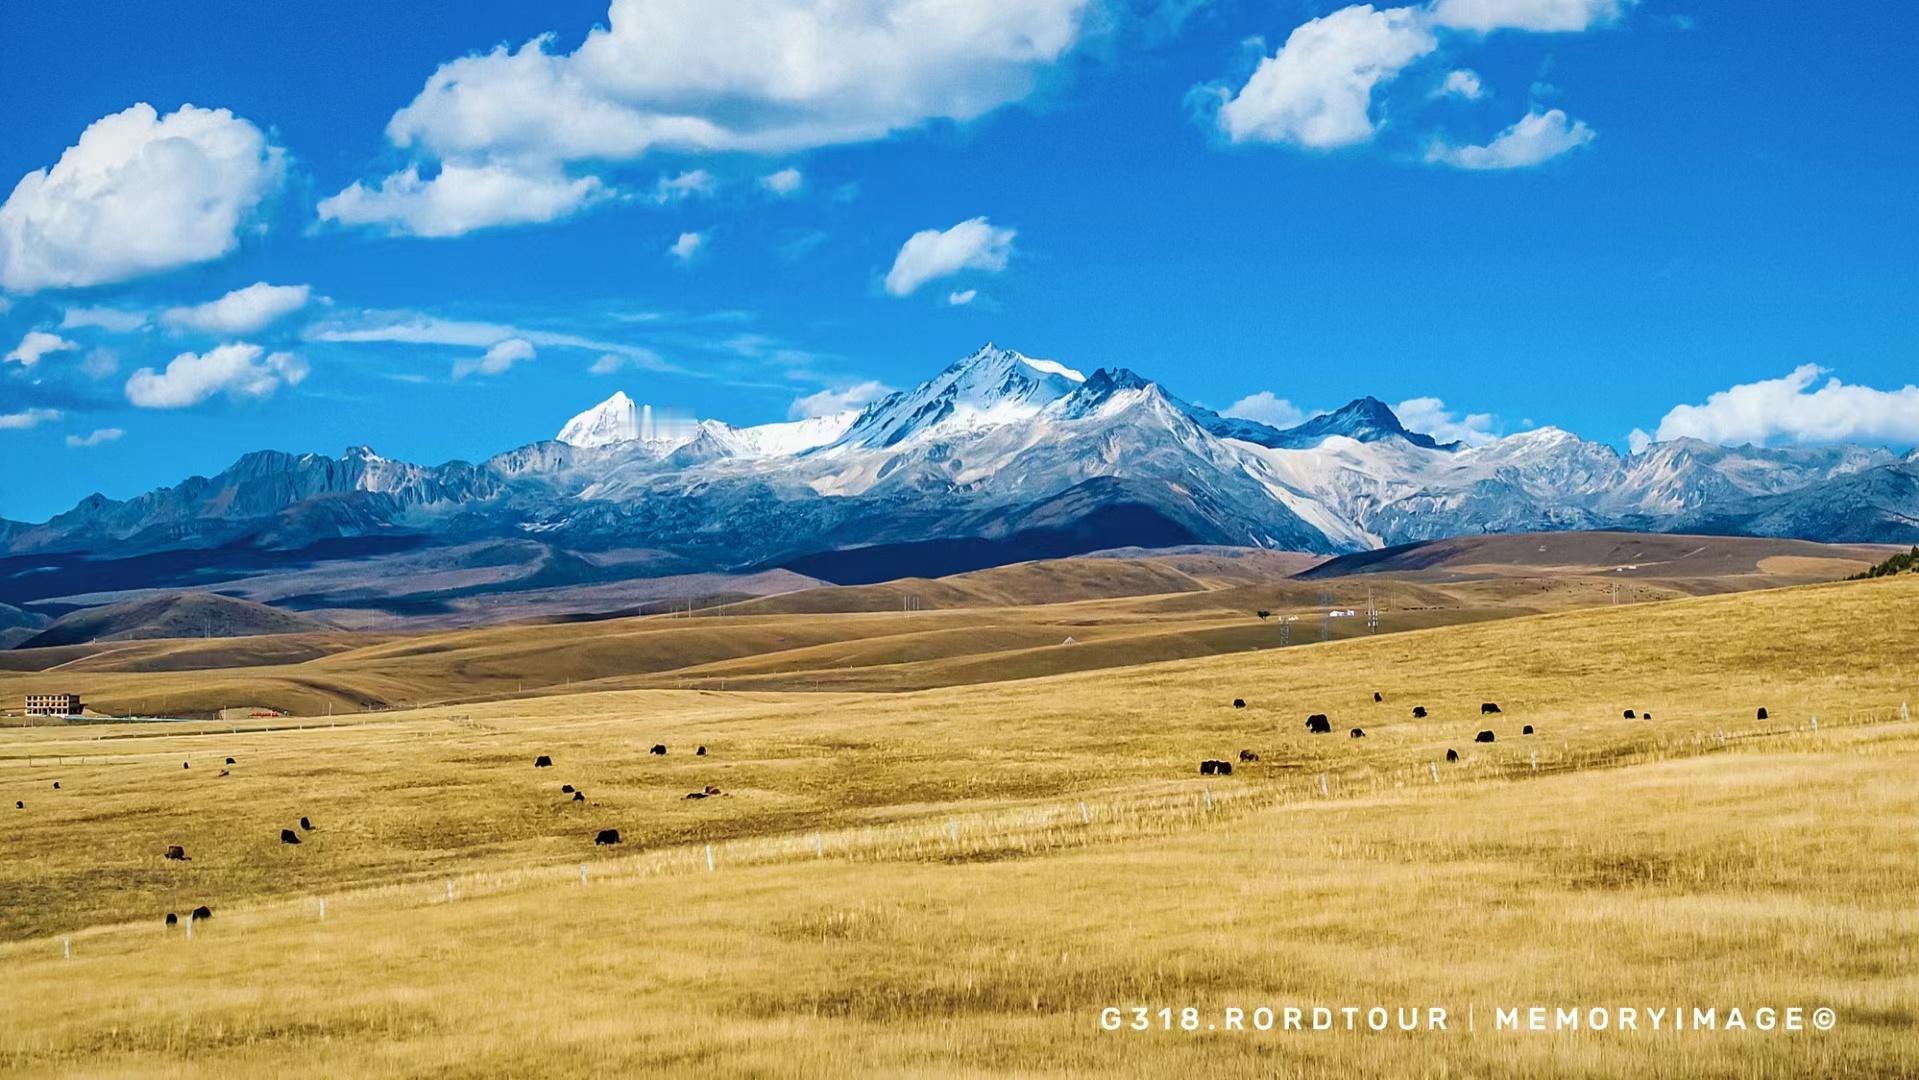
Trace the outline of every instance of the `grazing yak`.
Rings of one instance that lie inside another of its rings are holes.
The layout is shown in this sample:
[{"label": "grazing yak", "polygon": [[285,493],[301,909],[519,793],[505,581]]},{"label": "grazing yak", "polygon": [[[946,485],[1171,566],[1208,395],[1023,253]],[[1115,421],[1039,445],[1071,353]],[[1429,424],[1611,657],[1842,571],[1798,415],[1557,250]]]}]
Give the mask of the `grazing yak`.
[{"label": "grazing yak", "polygon": [[1207,759],[1200,762],[1200,771],[1202,775],[1231,775],[1233,770],[1230,762],[1221,760]]},{"label": "grazing yak", "polygon": [[237,763],[235,758],[231,757],[226,757],[224,763],[225,765],[231,766]]},{"label": "grazing yak", "polygon": [[61,790],[61,785],[59,781],[54,781],[52,784],[52,790]]},{"label": "grazing yak", "polygon": [[1481,704],[1481,715],[1500,714],[1501,710],[1500,706],[1494,702],[1486,702]]},{"label": "grazing yak", "polygon": [[1636,719],[1635,711],[1631,709],[1626,709],[1623,713],[1623,719]]},{"label": "grazing yak", "polygon": [[703,745],[699,745],[696,750],[696,757],[702,757],[707,756],[707,748]]},{"label": "grazing yak", "polygon": [[280,842],[284,845],[297,845],[303,843],[300,837],[293,829],[282,829],[280,833]]},{"label": "grazing yak", "polygon": [[663,756],[667,754],[667,747],[663,744],[655,744],[650,748],[649,753],[653,755]]},{"label": "grazing yak", "polygon": [[185,852],[183,846],[179,845],[170,845],[166,850],[164,856],[166,859],[176,861],[188,861],[188,857]]},{"label": "grazing yak", "polygon": [[585,797],[583,791],[575,791],[572,802],[585,802]]},{"label": "grazing yak", "polygon": [[187,770],[190,769],[190,762],[183,762],[183,770]]},{"label": "grazing yak", "polygon": [[1526,735],[1529,736],[1535,733],[1533,725],[1528,724],[1523,726],[1522,731],[1522,735]]},{"label": "grazing yak", "polygon": [[312,831],[314,827],[307,816],[302,816],[299,821],[300,828],[305,831]]},{"label": "grazing yak", "polygon": [[689,799],[701,799],[720,796],[724,793],[715,785],[706,785],[701,791],[690,793],[685,797]]},{"label": "grazing yak", "polygon": [[1760,707],[1757,711],[1756,719],[1761,720],[1765,720],[1769,719],[1769,715],[1768,710],[1764,707]]},{"label": "grazing yak", "polygon": [[24,801],[16,801],[16,809],[24,809]]},{"label": "grazing yak", "polygon": [[1446,761],[1450,763],[1458,762],[1459,758],[1456,750],[1449,748],[1446,752]]},{"label": "grazing yak", "polygon": [[571,794],[575,792],[574,786],[570,784],[564,784],[561,788],[562,793],[567,794]]},{"label": "grazing yak", "polygon": [[1248,749],[1244,749],[1238,752],[1238,760],[1243,763],[1260,761],[1260,755],[1254,751]]},{"label": "grazing yak", "polygon": [[553,762],[549,755],[542,754],[536,757],[533,767],[540,768],[552,767]]},{"label": "grazing yak", "polygon": [[1235,698],[1232,703],[1232,706],[1236,709],[1242,709],[1246,707],[1246,703],[1244,699],[1239,698]]},{"label": "grazing yak", "polygon": [[191,913],[189,917],[195,921],[208,921],[213,917],[213,913],[209,907],[202,905],[194,909]]},{"label": "grazing yak", "polygon": [[1428,714],[1425,706],[1415,706],[1412,711],[1412,717],[1418,719],[1426,718]]},{"label": "grazing yak", "polygon": [[170,928],[178,925],[178,917],[176,913],[169,912],[165,916],[165,926]]},{"label": "grazing yak", "polygon": [[1482,730],[1475,736],[1475,742],[1480,743],[1491,743],[1495,741],[1495,735],[1493,731],[1489,730]]},{"label": "grazing yak", "polygon": [[1383,696],[1378,692],[1376,690],[1373,694],[1373,701],[1376,703],[1383,703]]},{"label": "grazing yak", "polygon": [[1648,720],[1653,720],[1653,715],[1648,711],[1642,711],[1641,715],[1641,719]]},{"label": "grazing yak", "polygon": [[1331,726],[1328,717],[1324,714],[1312,714],[1306,719],[1305,726],[1309,733],[1318,734],[1331,733]]},{"label": "grazing yak", "polygon": [[621,844],[619,829],[603,829],[598,831],[594,843],[601,846]]},{"label": "grazing yak", "polygon": [[1364,738],[1366,734],[1362,728],[1356,727],[1349,730],[1349,738],[1355,739]]}]

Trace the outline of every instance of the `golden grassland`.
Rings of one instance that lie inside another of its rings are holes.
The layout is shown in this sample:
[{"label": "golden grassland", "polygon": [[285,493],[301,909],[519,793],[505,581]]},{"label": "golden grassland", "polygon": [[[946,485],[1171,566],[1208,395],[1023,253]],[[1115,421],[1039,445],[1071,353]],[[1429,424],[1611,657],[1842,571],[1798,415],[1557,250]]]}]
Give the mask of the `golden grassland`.
[{"label": "golden grassland", "polygon": [[[1587,573],[1506,574],[1440,583],[1410,577],[1373,575],[1320,582],[1282,580],[1251,584],[1199,557],[1190,557],[1193,575],[1157,560],[1085,559],[1024,564],[934,581],[806,591],[679,617],[655,616],[558,625],[521,625],[407,635],[296,634],[205,640],[151,640],[0,652],[0,701],[51,690],[80,693],[92,711],[123,716],[209,716],[224,708],[260,706],[308,714],[332,714],[567,692],[648,688],[892,691],[1029,678],[1319,641],[1327,606],[1361,613],[1376,604],[1386,633],[1594,606],[1796,583],[1802,578],[1730,571],[1718,577],[1615,580]],[[1363,617],[1326,621],[1323,630],[1336,639],[1367,634]],[[925,602],[927,610],[901,611],[908,597]],[[1027,602],[1004,604],[1023,589]]]},{"label": "golden grassland", "polygon": [[[373,715],[254,723],[10,728],[0,739],[0,1067],[30,1074],[149,1075],[982,1075],[1900,1075],[1918,1073],[1919,729],[1900,710],[1919,691],[1919,580],[1891,579],[1579,611],[1018,681],[899,693],[607,690]],[[1440,1005],[1478,1025],[1441,1034],[1101,1032],[1101,1007],[1129,1006]],[[1490,1008],[1534,1004],[1834,1007],[1840,1026],[1828,1033],[1494,1033]],[[217,913],[188,940],[159,917],[203,902]],[[1198,777],[1198,759],[1260,753],[1229,777]],[[276,839],[303,814],[317,826],[297,848]],[[1306,713],[1328,712],[1341,735],[1307,736]],[[626,843],[595,849],[592,833],[611,826]],[[725,797],[685,800],[709,783]],[[193,861],[160,858],[176,842]]]}]

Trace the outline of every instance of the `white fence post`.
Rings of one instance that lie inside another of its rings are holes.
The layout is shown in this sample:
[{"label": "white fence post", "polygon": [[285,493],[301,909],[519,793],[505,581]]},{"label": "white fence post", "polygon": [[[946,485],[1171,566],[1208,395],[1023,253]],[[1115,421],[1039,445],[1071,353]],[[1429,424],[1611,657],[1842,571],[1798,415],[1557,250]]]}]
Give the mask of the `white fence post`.
[{"label": "white fence post", "polygon": [[1080,814],[1083,825],[1090,825],[1090,818],[1087,806],[1083,799],[1079,803]]},{"label": "white fence post", "polygon": [[318,915],[319,921],[325,921],[326,917],[326,899],[321,897],[318,901]]},{"label": "white fence post", "polygon": [[588,878],[588,869],[587,864],[581,864],[579,868],[579,877],[581,885],[585,886],[589,883]]},{"label": "white fence post", "polygon": [[1429,768],[1432,780],[1435,784],[1439,782],[1439,774],[1436,762],[1429,762]]},{"label": "white fence post", "polygon": [[823,858],[823,838],[821,832],[816,832],[814,839],[814,844],[816,857]]},{"label": "white fence post", "polygon": [[445,898],[448,903],[453,902],[455,895],[453,882],[449,878],[445,883]]},{"label": "white fence post", "polygon": [[1810,725],[1812,730],[1815,734],[1818,730],[1818,718],[1816,714],[1811,716]]},{"label": "white fence post", "polygon": [[1327,774],[1323,773],[1319,775],[1319,786],[1322,797],[1329,797],[1329,787]]},{"label": "white fence post", "polygon": [[948,830],[949,840],[956,844],[957,842],[957,825],[956,818],[949,817],[948,824]]},{"label": "white fence post", "polygon": [[1536,772],[1538,770],[1537,751],[1532,751],[1530,755],[1531,766],[1532,770]]},{"label": "white fence post", "polygon": [[1204,807],[1208,810],[1212,809],[1212,801],[1209,788],[1202,787],[1202,796]]},{"label": "white fence post", "polygon": [[71,939],[68,937],[63,939],[63,958],[67,960],[71,960]]}]

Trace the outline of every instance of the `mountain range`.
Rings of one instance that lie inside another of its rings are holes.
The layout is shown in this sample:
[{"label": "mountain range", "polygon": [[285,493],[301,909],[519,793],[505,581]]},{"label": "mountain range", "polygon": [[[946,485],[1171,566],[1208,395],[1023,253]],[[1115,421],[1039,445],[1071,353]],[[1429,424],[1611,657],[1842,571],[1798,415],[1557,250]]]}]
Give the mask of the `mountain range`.
[{"label": "mountain range", "polygon": [[1582,529],[1709,533],[1859,542],[1919,542],[1919,454],[1869,447],[1726,447],[1683,438],[1628,453],[1546,426],[1471,447],[1408,430],[1388,406],[1368,396],[1285,430],[1182,401],[1154,380],[1123,368],[1081,371],[989,344],[923,383],[844,414],[759,426],[657,419],[622,392],[566,422],[557,438],[512,449],[479,463],[410,464],[355,446],[339,457],[260,450],[221,472],[121,501],[94,494],[43,524],[0,521],[0,603],[244,577],[266,571],[493,539],[541,544],[544,581],[784,568],[833,582],[870,581],[1119,547],[1205,543],[1336,554],[1462,534]]}]

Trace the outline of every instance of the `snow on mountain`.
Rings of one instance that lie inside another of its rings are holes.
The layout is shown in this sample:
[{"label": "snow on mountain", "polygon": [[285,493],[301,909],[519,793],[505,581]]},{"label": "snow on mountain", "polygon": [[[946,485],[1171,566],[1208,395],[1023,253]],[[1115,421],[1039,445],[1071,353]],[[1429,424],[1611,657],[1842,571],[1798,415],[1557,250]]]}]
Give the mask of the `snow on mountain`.
[{"label": "snow on mountain", "polygon": [[557,436],[557,441],[584,448],[600,447],[641,439],[641,414],[632,399],[621,390],[594,407],[575,416],[566,423]]},{"label": "snow on mountain", "polygon": [[749,427],[659,419],[622,392],[569,420],[557,438],[506,451],[480,464],[408,465],[357,446],[339,458],[266,452],[247,455],[224,472],[121,502],[94,496],[46,524],[0,523],[0,553],[71,551],[121,554],[236,544],[289,549],[331,537],[405,533],[443,542],[531,535],[578,552],[643,547],[712,567],[762,566],[824,550],[960,538],[997,540],[1031,528],[1047,533],[1051,552],[1149,542],[1235,543],[1329,553],[1463,534],[1581,528],[1684,530],[1896,542],[1919,539],[1919,456],[1860,447],[1721,447],[1688,439],[1653,445],[1634,455],[1549,427],[1469,448],[1407,430],[1385,404],[1367,397],[1287,430],[1227,417],[1178,399],[1152,379],[1119,367],[1083,373],[989,344],[926,381],[853,413]]},{"label": "snow on mountain", "polygon": [[869,405],[834,447],[887,447],[911,440],[957,436],[1032,417],[1048,404],[1066,396],[1087,380],[1083,374],[1052,361],[1034,359],[989,343],[973,355],[958,361],[927,382],[910,390],[897,392]]}]

